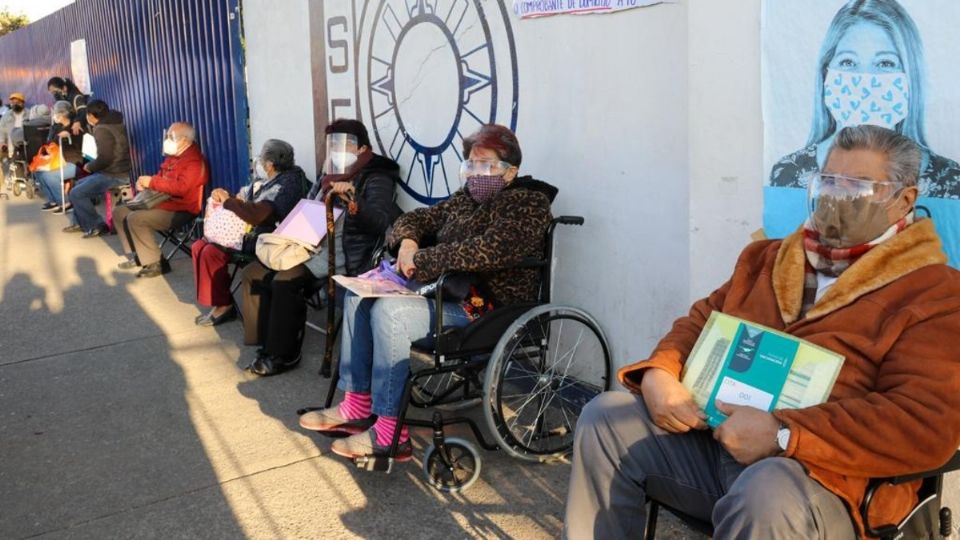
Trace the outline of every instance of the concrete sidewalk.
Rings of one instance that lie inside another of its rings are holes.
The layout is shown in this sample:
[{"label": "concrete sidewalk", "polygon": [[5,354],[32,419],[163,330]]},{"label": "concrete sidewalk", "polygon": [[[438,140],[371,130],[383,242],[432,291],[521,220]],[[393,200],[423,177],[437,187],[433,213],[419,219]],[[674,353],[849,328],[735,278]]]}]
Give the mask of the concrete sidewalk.
[{"label": "concrete sidewalk", "polygon": [[254,351],[242,346],[240,325],[234,322],[214,329],[196,328],[191,261],[181,254],[173,260],[174,272],[164,278],[137,280],[132,272],[117,271],[119,242],[116,236],[89,240],[61,232],[65,217],[38,212],[39,202],[20,199],[0,202],[0,322],[0,538],[190,538],[347,538],[556,537],[559,533],[568,466],[523,464],[499,453],[483,452],[482,479],[463,495],[444,495],[423,483],[419,462],[428,432],[418,432],[416,459],[389,475],[359,471],[350,463],[329,453],[330,440],[297,427],[297,408],[320,403],[328,382],[317,376],[322,339],[315,331],[308,335],[302,367],[281,376],[261,379],[242,371]]}]

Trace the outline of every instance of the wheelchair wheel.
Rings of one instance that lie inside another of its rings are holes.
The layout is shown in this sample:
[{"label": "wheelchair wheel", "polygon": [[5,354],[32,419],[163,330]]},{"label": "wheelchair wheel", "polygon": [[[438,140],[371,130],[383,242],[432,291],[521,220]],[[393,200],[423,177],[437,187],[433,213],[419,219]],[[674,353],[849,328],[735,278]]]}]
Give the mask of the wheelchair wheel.
[{"label": "wheelchair wheel", "polygon": [[594,318],[579,308],[554,305],[543,305],[532,309],[516,320],[503,335],[492,353],[484,384],[484,412],[489,428],[500,447],[514,457],[530,461],[544,461],[566,454],[572,446],[575,427],[582,409],[593,397],[610,388],[610,352],[605,338]]},{"label": "wheelchair wheel", "polygon": [[459,438],[446,438],[444,444],[447,454],[446,459],[438,449],[432,444],[427,447],[423,460],[423,471],[428,483],[440,491],[451,493],[455,493],[468,489],[479,477],[481,469],[481,458],[471,443]]},{"label": "wheelchair wheel", "polygon": [[14,181],[13,186],[13,192],[14,196],[18,197],[21,195],[22,191],[22,186],[19,181]]},{"label": "wheelchair wheel", "polygon": [[32,185],[28,185],[25,189],[26,198],[31,200],[34,199],[35,195],[35,190],[33,186]]}]

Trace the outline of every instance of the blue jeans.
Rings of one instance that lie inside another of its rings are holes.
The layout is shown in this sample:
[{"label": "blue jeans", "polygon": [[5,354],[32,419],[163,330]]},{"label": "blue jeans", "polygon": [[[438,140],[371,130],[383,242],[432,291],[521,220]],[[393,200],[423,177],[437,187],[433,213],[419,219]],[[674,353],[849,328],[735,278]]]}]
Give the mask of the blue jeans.
[{"label": "blue jeans", "polygon": [[[61,182],[60,169],[50,171],[39,171],[34,173],[34,177],[39,185],[42,192],[46,197],[48,201],[61,205],[63,204],[61,197]],[[76,174],[76,165],[67,162],[63,167],[63,180],[75,178]]]},{"label": "blue jeans", "polygon": [[99,172],[81,179],[69,194],[69,199],[73,206],[74,216],[77,224],[85,231],[90,231],[99,227],[105,227],[105,223],[98,213],[92,200],[93,197],[101,196],[110,189],[128,183],[128,178],[111,176]]},{"label": "blue jeans", "polygon": [[[378,416],[398,417],[403,391],[409,372],[409,352],[412,341],[425,337],[431,332],[435,324],[434,314],[436,305],[434,299],[418,298],[403,298],[363,299],[349,291],[344,299],[343,321],[338,388],[344,391],[372,393],[372,413]],[[465,326],[470,320],[459,303],[445,302],[443,309],[443,326]]]}]

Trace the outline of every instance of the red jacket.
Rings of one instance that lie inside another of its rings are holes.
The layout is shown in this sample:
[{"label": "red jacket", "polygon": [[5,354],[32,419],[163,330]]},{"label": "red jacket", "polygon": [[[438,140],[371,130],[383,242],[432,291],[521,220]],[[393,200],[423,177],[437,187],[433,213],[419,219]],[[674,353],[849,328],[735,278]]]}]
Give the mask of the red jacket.
[{"label": "red jacket", "polygon": [[162,163],[159,172],[151,177],[149,189],[169,194],[173,197],[155,207],[163,210],[188,212],[195,215],[199,215],[201,211],[205,186],[209,180],[209,167],[205,158],[196,144],[192,144],[177,156],[167,156]]}]

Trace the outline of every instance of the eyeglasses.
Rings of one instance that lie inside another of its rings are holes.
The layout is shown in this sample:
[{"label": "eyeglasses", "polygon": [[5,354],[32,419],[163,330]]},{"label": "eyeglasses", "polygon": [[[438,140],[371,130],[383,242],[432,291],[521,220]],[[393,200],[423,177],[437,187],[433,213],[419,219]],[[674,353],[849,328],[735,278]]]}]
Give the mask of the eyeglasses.
[{"label": "eyeglasses", "polygon": [[877,181],[836,174],[814,173],[807,176],[808,189],[810,200],[825,195],[830,197],[851,199],[858,198],[867,198],[877,202],[887,202],[895,197],[904,187],[903,182],[887,181]]},{"label": "eyeglasses", "polygon": [[463,161],[460,166],[460,176],[463,178],[470,176],[481,175],[504,175],[513,165],[504,161],[496,160],[479,160],[469,159]]}]

